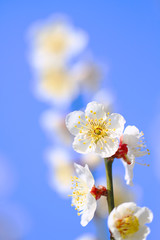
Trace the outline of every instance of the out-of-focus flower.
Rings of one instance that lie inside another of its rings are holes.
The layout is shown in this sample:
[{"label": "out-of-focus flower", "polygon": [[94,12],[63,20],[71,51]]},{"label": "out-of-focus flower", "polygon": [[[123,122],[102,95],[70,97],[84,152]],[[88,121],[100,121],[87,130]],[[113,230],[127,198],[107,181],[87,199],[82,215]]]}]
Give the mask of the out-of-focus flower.
[{"label": "out-of-focus flower", "polygon": [[31,44],[31,52],[30,56],[33,66],[40,68],[46,67],[47,66],[58,65],[69,59],[82,51],[86,46],[88,41],[88,37],[86,33],[82,30],[76,29],[72,25],[65,17],[61,16],[54,16],[44,21],[36,23],[31,27],[29,35]]},{"label": "out-of-focus flower", "polygon": [[[127,184],[129,185],[133,185],[132,178],[133,180],[133,168],[135,164],[135,158],[138,157],[145,156],[143,155],[149,154],[149,150],[147,149],[143,139],[143,132],[139,132],[138,128],[137,128],[134,126],[127,126],[122,136],[121,135],[120,145],[118,150],[115,155],[115,157],[124,159],[122,161],[123,165],[124,163],[125,171],[125,179]],[[142,165],[146,165],[148,164],[144,164]]]},{"label": "out-of-focus flower", "polygon": [[152,222],[153,216],[152,212],[148,208],[144,207],[143,208],[136,206],[136,204],[132,202],[127,202],[129,203],[124,203],[113,209],[109,216],[108,221],[108,226],[115,240],[124,240],[122,239],[131,240],[145,240],[147,236],[150,232],[150,229],[144,224]]},{"label": "out-of-focus flower", "polygon": [[66,125],[69,131],[75,136],[74,140],[73,145],[74,150],[80,153],[86,154],[87,153],[94,152],[100,156],[104,158],[112,156],[117,150],[119,145],[118,139],[122,134],[124,127],[125,121],[123,117],[119,114],[113,113],[111,115],[106,113],[103,105],[96,102],[90,102],[87,106],[85,112],[79,111],[74,111],[67,115],[66,120]]},{"label": "out-of-focus flower", "polygon": [[97,167],[102,161],[102,158],[101,157],[97,155],[92,152],[81,156],[80,161],[83,163],[81,164],[86,164],[90,167],[89,168],[93,169]]},{"label": "out-of-focus flower", "polygon": [[67,197],[67,194],[69,194],[71,186],[71,176],[74,175],[74,171],[73,164],[71,160],[71,157],[68,152],[62,149],[50,149],[52,150],[48,150],[46,154],[46,158],[48,163],[49,169],[49,183],[53,189],[54,189],[59,192],[62,196],[63,197]]},{"label": "out-of-focus flower", "polygon": [[94,215],[97,205],[96,198],[92,195],[91,191],[94,186],[94,179],[88,167],[88,165],[85,165],[85,167],[79,165],[75,163],[75,165],[74,163],[76,173],[78,177],[74,176],[72,179],[72,195],[69,196],[72,196],[72,206],[75,206],[75,208],[78,212],[78,215],[81,215],[81,224],[82,226],[86,226],[92,219]]},{"label": "out-of-focus flower", "polygon": [[81,86],[84,90],[86,89],[92,91],[98,90],[100,82],[102,79],[102,71],[101,66],[92,60],[88,60],[90,61],[82,61],[74,65],[74,70],[77,76],[77,80],[80,84]]},{"label": "out-of-focus flower", "polygon": [[68,69],[64,67],[58,68],[51,67],[39,72],[39,74],[35,83],[35,93],[40,99],[51,102],[52,103],[62,105],[66,105],[70,104],[73,99],[77,96],[79,89],[78,82],[77,84],[76,77],[72,71],[72,70]]},{"label": "out-of-focus flower", "polygon": [[106,112],[112,112],[113,108],[113,106],[115,98],[112,92],[106,89],[102,89],[98,91],[97,92],[93,97],[93,101],[100,102],[103,104]]},{"label": "out-of-focus flower", "polygon": [[64,143],[66,145],[70,145],[73,139],[71,135],[66,127],[65,123],[65,119],[64,115],[58,112],[51,110],[45,111],[42,115],[41,119],[40,119],[42,127],[46,130],[50,137],[55,140],[56,139],[60,139],[60,141]]},{"label": "out-of-focus flower", "polygon": [[87,234],[83,235],[77,238],[76,240],[97,240],[97,239],[94,235],[90,234]]},{"label": "out-of-focus flower", "polygon": [[[127,188],[126,189],[126,185],[123,182],[121,178],[117,176],[116,175],[113,179],[113,185],[114,195],[114,199],[115,207],[116,207],[125,202],[127,202],[134,201],[136,197],[134,193],[134,192]],[[102,196],[97,203],[97,205],[96,214],[100,217],[105,219],[108,214],[108,206],[106,197]],[[101,182],[104,186],[106,181],[105,179],[101,179],[101,181],[98,180],[98,182]]]}]

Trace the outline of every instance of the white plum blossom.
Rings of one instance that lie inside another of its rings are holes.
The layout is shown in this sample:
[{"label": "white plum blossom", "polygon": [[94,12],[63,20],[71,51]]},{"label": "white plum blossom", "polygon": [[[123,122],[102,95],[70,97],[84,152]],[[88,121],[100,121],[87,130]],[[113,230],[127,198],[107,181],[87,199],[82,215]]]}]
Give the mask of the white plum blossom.
[{"label": "white plum blossom", "polygon": [[[133,126],[127,126],[121,138],[121,142],[122,146],[123,144],[127,146],[127,151],[122,161],[124,165],[125,169],[125,179],[127,184],[129,185],[133,185],[132,178],[133,180],[133,170],[135,163],[135,158],[138,157],[145,156],[143,155],[149,154],[149,151],[146,147],[143,136],[144,135],[143,132],[140,132],[137,127]],[[142,165],[146,165],[148,164],[144,164]],[[140,162],[139,164],[141,164]]]},{"label": "white plum blossom", "polygon": [[31,50],[30,59],[33,66],[40,69],[45,68],[49,66],[55,66],[63,64],[72,57],[81,52],[86,46],[88,41],[88,37],[86,33],[82,30],[74,28],[67,18],[63,16],[53,16],[46,20],[40,21],[32,25],[30,29],[29,36],[31,44]]},{"label": "white plum blossom", "polygon": [[122,115],[115,113],[110,114],[105,112],[103,105],[96,102],[90,102],[87,106],[85,112],[79,111],[74,111],[67,115],[66,120],[66,125],[69,131],[75,136],[74,140],[73,145],[74,150],[80,153],[86,154],[87,153],[94,152],[103,158],[111,157],[117,150],[119,145],[119,139],[122,134],[124,128],[125,120]]},{"label": "white plum blossom", "polygon": [[108,226],[115,240],[141,240],[145,240],[147,236],[150,232],[150,229],[144,224],[152,222],[153,217],[153,213],[148,208],[144,207],[140,207],[136,206],[136,204],[132,202],[127,202],[129,203],[124,203],[113,209],[109,216],[108,221]]},{"label": "white plum blossom", "polygon": [[91,191],[94,186],[94,179],[89,169],[87,163],[84,167],[75,163],[74,164],[76,173],[78,177],[74,176],[73,178],[72,176],[72,195],[68,195],[71,196],[72,196],[72,206],[75,206],[75,208],[78,212],[78,215],[81,215],[81,224],[82,226],[86,226],[92,219],[94,215],[97,205],[96,199],[91,193]]}]

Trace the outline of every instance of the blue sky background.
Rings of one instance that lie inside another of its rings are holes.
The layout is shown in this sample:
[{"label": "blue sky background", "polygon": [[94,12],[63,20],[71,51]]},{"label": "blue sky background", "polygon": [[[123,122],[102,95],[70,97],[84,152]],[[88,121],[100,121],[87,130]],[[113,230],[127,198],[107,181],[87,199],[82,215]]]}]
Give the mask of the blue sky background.
[{"label": "blue sky background", "polygon": [[[27,60],[27,54],[28,44],[26,40],[26,31],[33,22],[39,19],[44,19],[55,13],[64,13],[72,19],[74,25],[83,29],[90,35],[89,45],[96,58],[108,64],[109,68],[109,78],[104,82],[104,86],[109,87],[115,92],[117,103],[117,109],[126,119],[128,124],[135,125],[144,132],[151,155],[146,159],[151,164],[149,168],[136,165],[134,182],[143,188],[143,198],[141,205],[150,207],[154,214],[154,220],[151,225],[151,233],[147,239],[160,239],[160,191],[160,155],[158,150],[160,143],[159,137],[160,133],[159,125],[160,111],[160,1],[156,0],[113,1],[105,0],[83,0],[79,1],[67,0],[48,0],[44,1],[26,0],[1,0],[0,5],[0,114],[0,154],[5,157],[14,170],[17,182],[15,189],[9,196],[0,199],[1,207],[14,204],[24,208],[30,219],[30,230],[24,235],[23,240],[47,240],[60,239],[73,240],[82,233],[95,231],[92,222],[85,229],[80,226],[79,219],[70,206],[70,200],[63,201],[47,184],[47,167],[43,158],[44,151],[50,143],[39,124],[39,117],[43,111],[49,109],[48,105],[38,101],[33,95],[31,86],[33,76]],[[114,163],[114,171],[116,168],[116,163]]]}]

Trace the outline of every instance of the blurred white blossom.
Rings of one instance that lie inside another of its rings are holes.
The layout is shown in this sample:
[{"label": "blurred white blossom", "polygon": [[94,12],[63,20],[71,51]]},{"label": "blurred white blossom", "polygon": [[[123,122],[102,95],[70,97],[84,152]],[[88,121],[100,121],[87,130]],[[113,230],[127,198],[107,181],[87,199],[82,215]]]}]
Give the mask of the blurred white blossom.
[{"label": "blurred white blossom", "polygon": [[68,106],[75,99],[78,94],[79,90],[78,82],[76,81],[76,77],[74,72],[70,69],[66,67],[54,68],[56,67],[50,67],[40,71],[37,74],[36,80],[34,84],[34,91],[38,98],[55,104],[56,105],[63,105]]},{"label": "blurred white blossom", "polygon": [[82,164],[86,164],[90,167],[89,168],[93,169],[97,167],[102,161],[102,158],[99,156],[91,152],[92,153],[85,154],[81,156],[80,161]]},{"label": "blurred white blossom", "polygon": [[82,30],[75,28],[65,16],[55,15],[46,20],[39,21],[31,26],[29,33],[31,47],[30,54],[30,59],[33,66],[40,69],[45,68],[49,66],[61,65],[62,64],[82,51],[86,46],[88,41],[88,37],[86,33]]},{"label": "blurred white blossom", "polygon": [[63,114],[63,113],[58,112],[53,110],[49,110],[44,112],[43,111],[40,121],[41,125],[47,132],[52,139],[58,139],[63,143],[66,145],[70,145],[73,139],[71,135],[66,127],[65,122],[65,118]]},{"label": "blurred white blossom", "polygon": [[100,83],[102,80],[103,75],[102,70],[102,66],[101,68],[100,64],[96,63],[96,61],[92,60],[86,60],[76,63],[73,67],[73,68],[77,76],[77,80],[80,84],[83,90],[90,91],[96,91],[99,89]]},{"label": "blurred white blossom", "polygon": [[46,159],[48,164],[49,170],[49,174],[48,179],[49,177],[49,183],[52,188],[61,194],[62,197],[67,197],[67,195],[70,191],[71,185],[71,176],[75,175],[74,174],[74,171],[73,164],[71,160],[71,157],[69,153],[61,148],[57,149],[51,149],[46,152]]}]

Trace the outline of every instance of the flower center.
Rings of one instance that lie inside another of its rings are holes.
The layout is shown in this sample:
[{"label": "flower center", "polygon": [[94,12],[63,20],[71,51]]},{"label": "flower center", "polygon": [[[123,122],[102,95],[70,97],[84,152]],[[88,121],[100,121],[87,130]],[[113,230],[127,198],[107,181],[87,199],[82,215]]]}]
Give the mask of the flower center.
[{"label": "flower center", "polygon": [[46,34],[45,36],[42,35],[39,41],[40,43],[40,47],[44,47],[44,49],[50,53],[50,52],[54,54],[62,54],[66,49],[68,41],[67,37],[63,32],[55,31],[55,32],[50,34]]},{"label": "flower center", "polygon": [[66,93],[66,90],[67,92],[69,88],[68,87],[69,84],[68,83],[70,77],[67,72],[59,70],[57,70],[49,69],[49,70],[42,74],[41,83],[41,88],[45,90],[47,93],[53,96],[60,97]]},{"label": "flower center", "polygon": [[116,227],[118,230],[122,238],[125,239],[137,232],[139,229],[139,223],[138,218],[132,215],[128,215],[130,216],[127,216],[122,219],[117,220],[116,223]]},{"label": "flower center", "polygon": [[82,144],[86,144],[85,140],[90,141],[90,147],[89,145],[90,150],[93,146],[93,145],[99,143],[98,147],[102,150],[104,146],[107,142],[107,140],[106,138],[110,139],[114,142],[116,140],[109,135],[113,134],[116,129],[114,128],[110,128],[111,123],[111,119],[109,118],[109,113],[107,113],[108,115],[106,118],[107,119],[100,118],[96,118],[96,115],[97,113],[91,110],[91,111],[89,112],[93,114],[93,118],[91,118],[87,116],[84,117],[86,118],[85,120],[80,117],[82,116],[79,116],[79,120],[77,123],[77,125],[73,126],[78,129],[79,129],[79,133],[81,134],[81,138],[78,139],[84,143]]},{"label": "flower center", "polygon": [[96,129],[95,127],[94,133],[97,135],[101,135],[102,131],[102,129],[98,127]]}]

